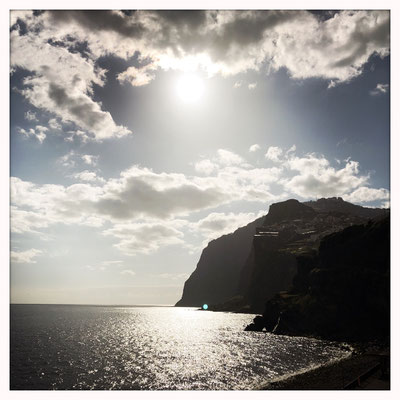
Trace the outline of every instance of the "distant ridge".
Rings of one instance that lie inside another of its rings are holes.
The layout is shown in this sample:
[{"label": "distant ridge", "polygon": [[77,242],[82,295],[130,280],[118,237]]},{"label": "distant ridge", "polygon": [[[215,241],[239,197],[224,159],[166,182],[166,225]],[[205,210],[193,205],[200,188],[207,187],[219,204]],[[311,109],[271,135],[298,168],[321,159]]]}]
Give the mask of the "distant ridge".
[{"label": "distant ridge", "polygon": [[308,201],[303,203],[318,212],[340,212],[346,214],[356,215],[361,217],[368,218],[372,219],[378,216],[384,215],[388,212],[386,209],[378,208],[371,208],[359,206],[343,200],[341,197],[332,197],[330,198],[322,198],[315,201]]}]

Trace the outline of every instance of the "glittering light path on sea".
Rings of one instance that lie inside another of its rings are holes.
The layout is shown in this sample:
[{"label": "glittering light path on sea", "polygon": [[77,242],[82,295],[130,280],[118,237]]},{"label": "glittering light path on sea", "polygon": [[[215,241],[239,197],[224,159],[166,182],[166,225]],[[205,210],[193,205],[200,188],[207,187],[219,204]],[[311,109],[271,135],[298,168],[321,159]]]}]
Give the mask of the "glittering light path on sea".
[{"label": "glittering light path on sea", "polygon": [[149,390],[176,389],[207,389],[214,390],[249,389],[266,381],[329,361],[333,358],[344,356],[345,352],[326,342],[310,339],[279,336],[255,332],[243,332],[244,327],[252,320],[252,315],[209,312],[204,312],[191,308],[161,308],[60,306],[20,306],[32,308],[24,312],[14,307],[11,324],[12,334],[11,367],[13,388],[40,389],[145,389]]}]

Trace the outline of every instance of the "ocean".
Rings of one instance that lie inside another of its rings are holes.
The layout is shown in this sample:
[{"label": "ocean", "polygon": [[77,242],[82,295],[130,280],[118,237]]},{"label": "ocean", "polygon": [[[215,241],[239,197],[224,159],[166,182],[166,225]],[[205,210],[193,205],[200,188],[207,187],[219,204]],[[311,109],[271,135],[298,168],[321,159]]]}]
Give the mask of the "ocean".
[{"label": "ocean", "polygon": [[10,305],[10,388],[20,390],[195,390],[236,390],[253,389],[266,382],[317,366],[347,355],[347,351],[333,343],[314,339],[273,335],[266,333],[244,331],[245,326],[252,321],[253,315],[202,311],[192,308],[53,305]]}]

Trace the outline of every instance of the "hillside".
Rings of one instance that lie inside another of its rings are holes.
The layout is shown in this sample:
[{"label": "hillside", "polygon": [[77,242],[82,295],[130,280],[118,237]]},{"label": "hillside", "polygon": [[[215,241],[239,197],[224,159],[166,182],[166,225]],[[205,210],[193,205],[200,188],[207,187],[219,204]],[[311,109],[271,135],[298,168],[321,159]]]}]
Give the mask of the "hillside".
[{"label": "hillside", "polygon": [[251,312],[262,312],[266,301],[273,297],[278,292],[290,289],[298,269],[297,253],[316,250],[324,237],[350,226],[366,223],[370,219],[385,215],[388,211],[381,209],[372,209],[354,205],[339,198],[331,198],[302,203],[294,199],[272,204],[267,215],[236,231],[229,235],[225,235],[209,243],[202,253],[196,268],[185,284],[182,297],[176,306],[200,306],[205,303],[209,304],[211,310]]},{"label": "hillside", "polygon": [[262,317],[256,317],[254,323],[248,326],[248,330],[265,330],[280,334],[295,335],[309,335],[338,340],[364,340],[381,338],[388,339],[390,331],[390,217],[386,216],[378,221],[352,226],[323,238],[317,251],[301,253],[297,255],[298,271],[293,281],[293,286],[289,291],[278,293],[266,303]]}]

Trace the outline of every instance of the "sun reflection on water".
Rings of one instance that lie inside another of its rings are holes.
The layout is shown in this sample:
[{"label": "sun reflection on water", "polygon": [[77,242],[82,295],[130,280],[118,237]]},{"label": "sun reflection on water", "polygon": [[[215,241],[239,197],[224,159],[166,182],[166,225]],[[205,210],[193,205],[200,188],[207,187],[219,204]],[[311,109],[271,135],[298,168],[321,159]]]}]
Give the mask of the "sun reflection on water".
[{"label": "sun reflection on water", "polygon": [[[49,387],[63,389],[67,388],[82,389],[193,389],[226,390],[247,389],[260,382],[316,364],[320,364],[344,354],[337,348],[313,339],[287,337],[255,332],[247,332],[243,330],[253,316],[246,314],[234,314],[209,312],[205,313],[193,308],[106,308],[98,307],[94,310],[88,307],[85,313],[63,313],[58,310],[57,325],[47,320],[41,321],[41,329],[30,334],[37,337],[36,361],[46,360],[46,365],[31,365],[35,371],[42,371]],[[46,314],[42,313],[37,317],[44,319]],[[50,332],[53,340],[47,340]]]}]

